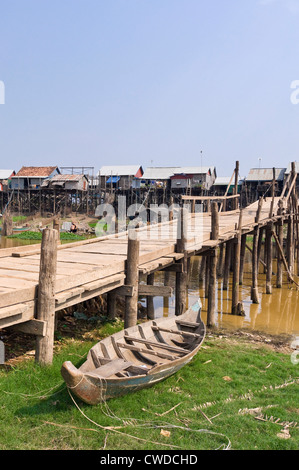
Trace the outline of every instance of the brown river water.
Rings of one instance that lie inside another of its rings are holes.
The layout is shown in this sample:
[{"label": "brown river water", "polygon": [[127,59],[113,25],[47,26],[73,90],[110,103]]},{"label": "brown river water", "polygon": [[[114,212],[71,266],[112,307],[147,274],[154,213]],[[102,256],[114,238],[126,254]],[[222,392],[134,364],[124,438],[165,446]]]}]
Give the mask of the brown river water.
[{"label": "brown river water", "polygon": [[[251,283],[251,260],[249,254],[245,264],[243,286],[240,286],[240,298],[243,302],[245,313],[244,317],[231,315],[231,289],[232,275],[230,281],[230,287],[229,291],[223,291],[222,286],[222,280],[218,278],[216,308],[216,323],[218,327],[226,327],[239,329],[244,328],[251,330],[255,330],[274,335],[287,334],[299,338],[299,292],[294,285],[289,284],[285,278],[282,289],[275,288],[275,274],[273,277],[273,293],[268,296],[265,292],[265,274],[260,273],[259,278],[260,304],[253,304],[250,299]],[[204,296],[203,282],[199,282],[198,275],[201,257],[193,257],[191,260],[189,277],[188,294],[188,306],[192,305],[200,297],[203,306],[202,311],[203,320],[206,321],[207,301]],[[157,317],[166,316],[174,314],[175,304],[174,296],[168,299],[160,297],[154,297],[155,315]],[[0,248],[6,248],[37,243],[37,241],[21,240],[4,238],[0,236]],[[160,272],[156,274],[156,282],[164,284],[164,274]],[[175,286],[175,274],[171,274],[171,285]],[[274,274],[276,269],[274,259],[273,268]]]},{"label": "brown river water", "polygon": [[12,239],[0,236],[0,249],[7,248],[12,248],[14,247],[27,245],[39,243],[38,242],[37,240],[28,240],[16,239]]},{"label": "brown river water", "polygon": [[[254,330],[273,335],[287,334],[299,338],[299,290],[297,291],[296,286],[288,284],[287,279],[284,279],[283,287],[280,289],[275,288],[275,274],[273,277],[273,294],[265,294],[266,274],[259,273],[259,282],[260,304],[253,304],[250,297],[251,291],[251,270],[250,259],[247,259],[247,263],[245,264],[243,285],[240,288],[240,298],[243,302],[245,312],[245,316],[234,316],[230,314],[231,310],[231,294],[232,274],[230,280],[229,292],[222,289],[222,279],[218,279],[217,289],[216,312],[216,324],[219,328],[224,327],[242,329]],[[191,261],[188,290],[188,306],[192,305],[200,296],[202,303],[202,318],[206,322],[207,304],[207,300],[204,295],[203,282],[199,282],[198,275],[201,257],[193,257]],[[155,300],[155,313],[156,317],[166,316],[174,314],[175,304],[175,298],[164,299],[156,297]],[[158,272],[156,282],[163,282],[163,274]],[[171,273],[171,285],[175,286],[175,275]],[[276,266],[273,262],[273,272],[276,273]]]}]

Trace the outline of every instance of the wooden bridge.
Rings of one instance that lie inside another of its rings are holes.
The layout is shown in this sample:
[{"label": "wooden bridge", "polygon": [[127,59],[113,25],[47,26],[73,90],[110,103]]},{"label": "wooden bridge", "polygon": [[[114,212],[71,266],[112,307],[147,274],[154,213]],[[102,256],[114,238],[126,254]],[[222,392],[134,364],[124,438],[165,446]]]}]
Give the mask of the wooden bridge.
[{"label": "wooden bridge", "polygon": [[[105,293],[109,293],[108,302],[109,314],[114,312],[116,295],[124,295],[128,301],[126,309],[128,314],[127,326],[137,321],[137,307],[138,295],[155,296],[168,296],[172,294],[171,287],[154,286],[153,272],[161,270],[176,272],[177,280],[176,294],[178,315],[184,311],[186,287],[184,281],[187,271],[187,261],[190,256],[201,255],[210,260],[210,303],[208,315],[209,323],[213,324],[215,290],[213,292],[216,248],[238,240],[250,233],[258,235],[257,230],[289,217],[288,211],[281,209],[279,215],[279,198],[270,198],[254,203],[245,209],[228,212],[218,212],[219,207],[217,201],[212,200],[212,213],[190,213],[185,217],[137,229],[138,240],[128,240],[128,232],[62,245],[57,243],[57,232],[47,228],[45,232],[56,233],[54,245],[48,241],[46,246],[34,245],[0,250],[0,328],[14,327],[24,332],[36,334],[41,343],[46,340],[46,349],[36,357],[42,362],[51,362],[52,358],[54,321],[55,312]],[[244,243],[232,243],[240,251],[234,261],[240,264]],[[148,275],[148,285],[140,283],[138,273]],[[43,262],[43,249],[48,251],[48,260],[52,268],[47,267],[47,262]],[[178,238],[179,221],[184,235]],[[235,305],[239,305],[237,288],[235,290]],[[40,300],[39,292],[44,295],[44,299]],[[190,227],[186,231],[186,223]],[[238,265],[236,271],[240,272]]]}]

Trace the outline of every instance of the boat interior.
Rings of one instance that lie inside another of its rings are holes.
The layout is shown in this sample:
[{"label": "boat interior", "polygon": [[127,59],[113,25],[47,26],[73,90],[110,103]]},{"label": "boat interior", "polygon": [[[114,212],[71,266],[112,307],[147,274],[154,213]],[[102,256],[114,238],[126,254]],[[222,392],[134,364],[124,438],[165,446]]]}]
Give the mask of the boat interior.
[{"label": "boat interior", "polygon": [[165,366],[185,357],[202,343],[205,333],[205,327],[200,317],[200,311],[191,310],[190,314],[182,318],[176,317],[163,318],[147,322],[122,331],[102,340],[93,347],[89,352],[86,362],[80,367],[80,371],[91,377],[102,379],[112,379],[133,377],[147,374],[155,368]]}]

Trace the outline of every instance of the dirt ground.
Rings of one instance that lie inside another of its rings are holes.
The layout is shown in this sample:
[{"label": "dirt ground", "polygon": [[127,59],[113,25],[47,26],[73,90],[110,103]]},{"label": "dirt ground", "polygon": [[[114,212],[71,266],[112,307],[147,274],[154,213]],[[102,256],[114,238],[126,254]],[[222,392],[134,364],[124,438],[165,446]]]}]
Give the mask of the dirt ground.
[{"label": "dirt ground", "polygon": [[31,231],[35,231],[50,225],[52,224],[54,219],[59,218],[61,226],[63,222],[72,222],[76,224],[79,230],[85,231],[90,230],[90,226],[88,225],[91,221],[94,223],[98,221],[98,218],[86,215],[87,214],[80,214],[72,213],[65,217],[53,216],[43,217],[38,214],[33,216],[29,216],[22,222],[14,223],[15,226],[24,226],[29,227]]}]

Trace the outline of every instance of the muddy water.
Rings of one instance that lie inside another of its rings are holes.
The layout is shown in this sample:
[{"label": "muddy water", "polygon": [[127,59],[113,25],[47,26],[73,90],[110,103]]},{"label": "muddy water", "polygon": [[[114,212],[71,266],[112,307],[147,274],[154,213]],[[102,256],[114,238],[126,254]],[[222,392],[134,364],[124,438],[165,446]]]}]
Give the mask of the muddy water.
[{"label": "muddy water", "polygon": [[[253,304],[250,299],[251,285],[251,269],[250,258],[245,265],[243,286],[240,286],[240,298],[244,303],[245,317],[231,315],[231,295],[232,275],[230,281],[229,291],[224,291],[222,287],[222,280],[218,279],[217,289],[216,312],[216,323],[218,327],[248,328],[250,330],[257,330],[265,333],[277,335],[282,334],[287,334],[299,337],[299,292],[296,288],[289,285],[285,278],[282,290],[275,287],[275,276],[273,276],[273,292],[270,296],[265,293],[266,275],[260,272],[259,281],[260,304]],[[199,283],[198,274],[201,257],[192,257],[189,276],[188,297],[188,306],[192,305],[200,296],[203,305],[202,314],[203,320],[206,321],[207,305],[207,300],[204,296],[203,282]],[[174,314],[175,302],[175,298],[164,299],[157,297],[155,300],[155,314],[157,317],[166,316]],[[163,282],[164,275],[161,273],[157,273],[156,283]],[[174,288],[175,282],[175,275],[171,274],[171,279],[170,283]],[[276,272],[276,267],[273,263],[273,272]]]},{"label": "muddy water", "polygon": [[32,245],[38,243],[38,240],[19,240],[16,238],[11,238],[1,237],[1,234],[0,237],[0,249],[3,248],[13,248],[17,246]]},{"label": "muddy water", "polygon": [[38,242],[37,240],[28,240],[16,239],[12,239],[5,237],[1,237],[0,235],[0,249],[7,248],[12,248],[14,247],[27,245],[39,243]]}]

